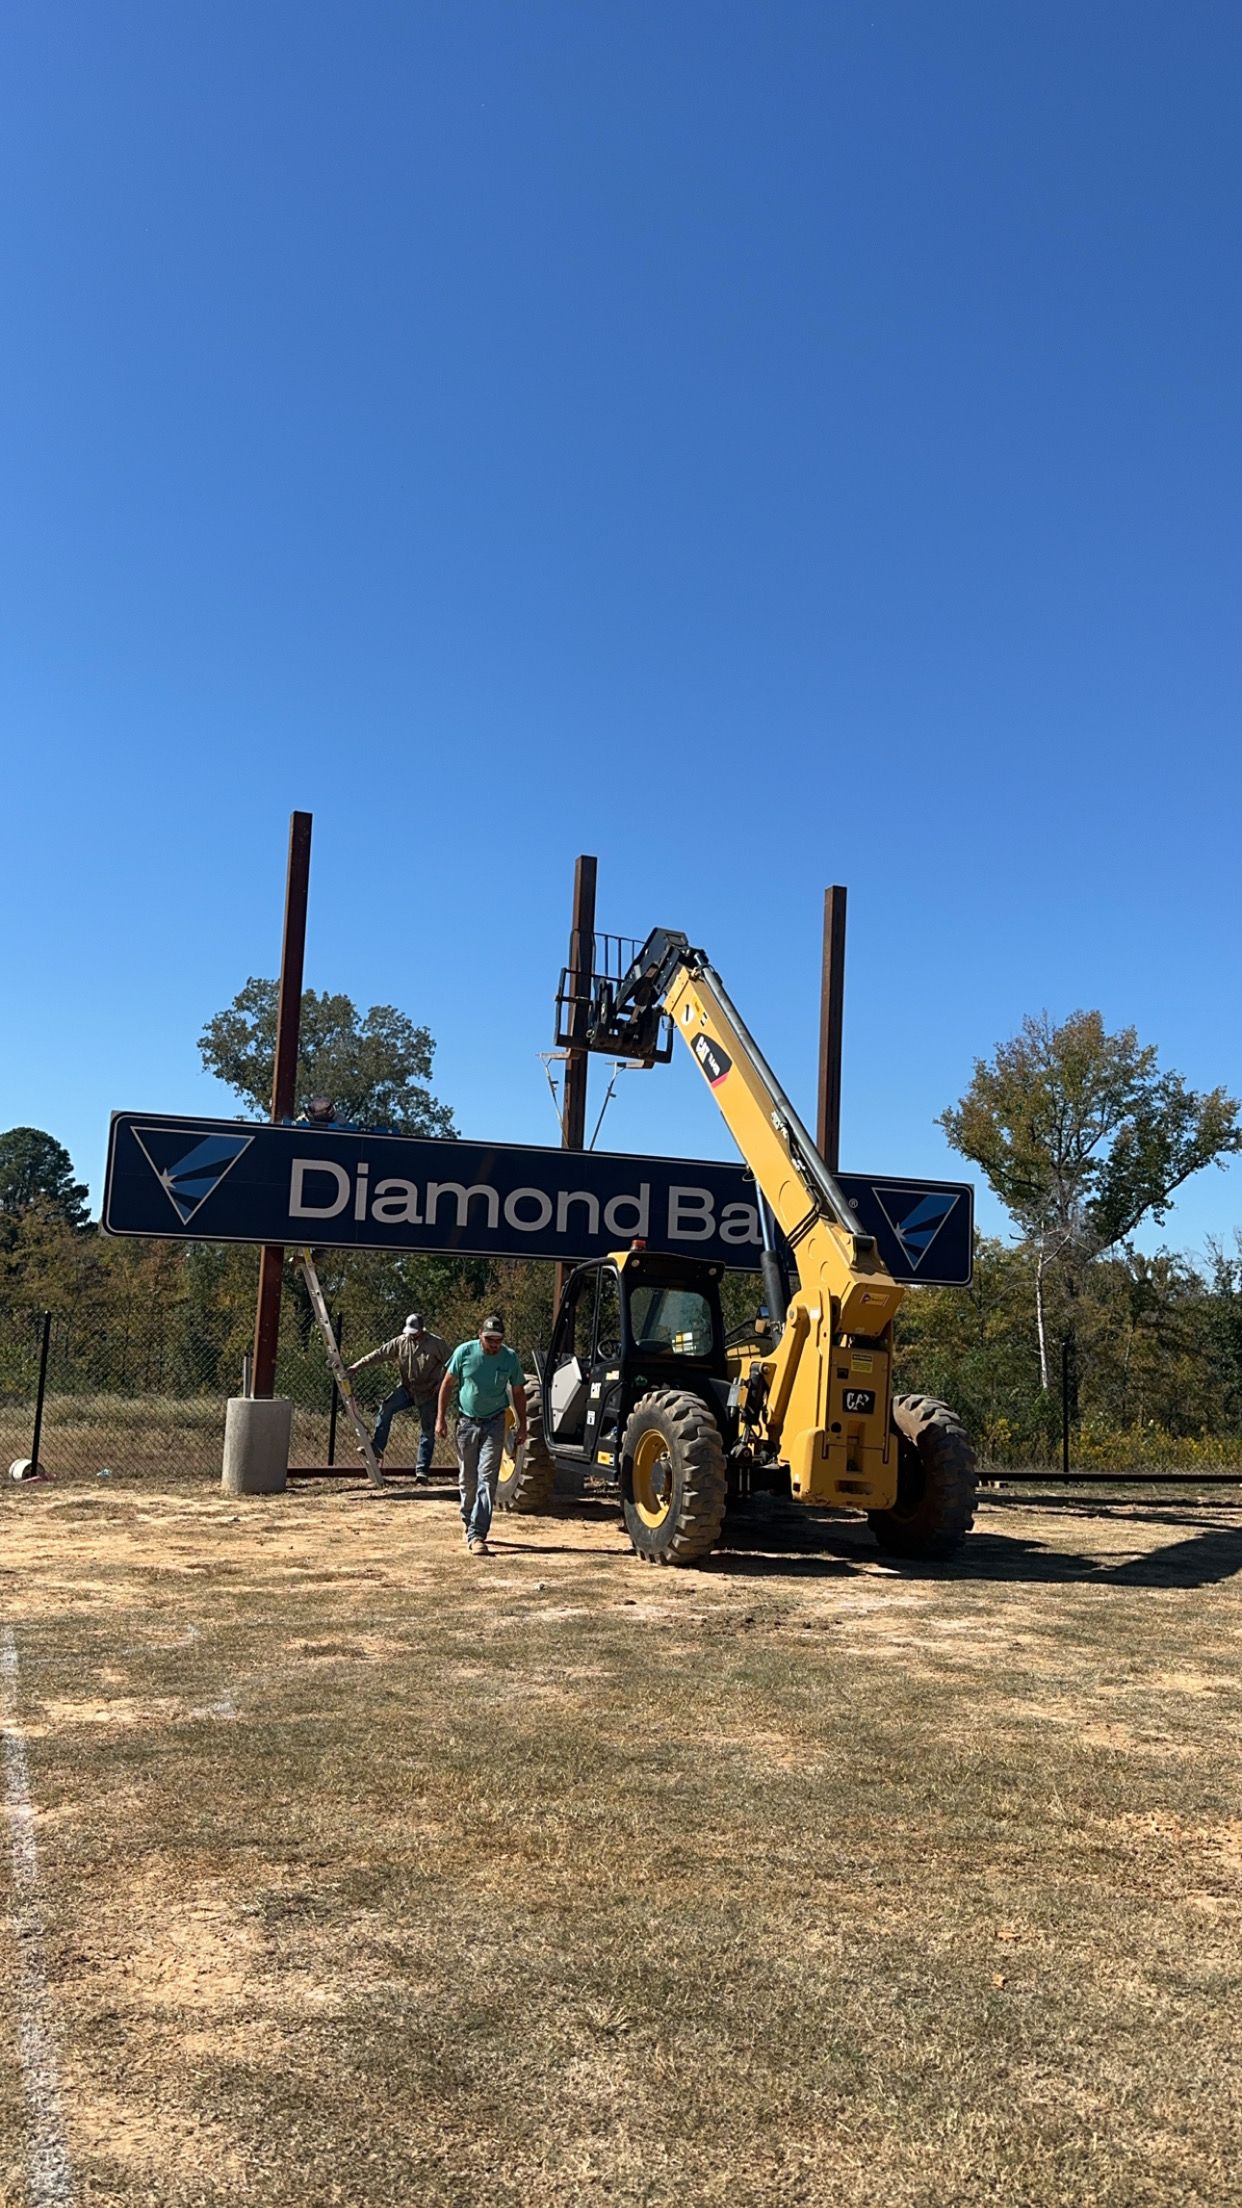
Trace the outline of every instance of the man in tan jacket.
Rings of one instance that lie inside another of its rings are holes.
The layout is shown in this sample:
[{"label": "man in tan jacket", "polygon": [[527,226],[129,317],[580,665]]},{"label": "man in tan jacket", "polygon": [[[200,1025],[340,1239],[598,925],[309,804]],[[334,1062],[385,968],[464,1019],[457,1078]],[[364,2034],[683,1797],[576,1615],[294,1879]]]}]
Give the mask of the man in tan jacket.
[{"label": "man in tan jacket", "polygon": [[352,1374],[377,1361],[396,1361],[401,1381],[380,1406],[371,1446],[381,1468],[394,1415],[411,1408],[418,1413],[420,1429],[415,1476],[416,1484],[426,1484],[434,1450],[438,1390],[450,1352],[448,1343],[426,1329],[422,1314],[412,1313],[406,1320],[402,1333],[348,1367]]}]

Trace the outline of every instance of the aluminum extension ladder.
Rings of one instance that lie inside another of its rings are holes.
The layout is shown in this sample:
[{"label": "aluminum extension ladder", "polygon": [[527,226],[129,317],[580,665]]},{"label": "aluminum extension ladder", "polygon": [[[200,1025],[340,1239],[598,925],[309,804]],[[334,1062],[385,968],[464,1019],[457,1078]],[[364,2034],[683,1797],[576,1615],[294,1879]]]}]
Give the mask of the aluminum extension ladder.
[{"label": "aluminum extension ladder", "polygon": [[325,1346],[328,1361],[339,1395],[354,1428],[370,1480],[375,1487],[383,1488],[384,1480],[373,1450],[368,1423],[353,1392],[349,1375],[342,1360],[310,1249],[304,1249],[301,1258],[301,1269]]}]

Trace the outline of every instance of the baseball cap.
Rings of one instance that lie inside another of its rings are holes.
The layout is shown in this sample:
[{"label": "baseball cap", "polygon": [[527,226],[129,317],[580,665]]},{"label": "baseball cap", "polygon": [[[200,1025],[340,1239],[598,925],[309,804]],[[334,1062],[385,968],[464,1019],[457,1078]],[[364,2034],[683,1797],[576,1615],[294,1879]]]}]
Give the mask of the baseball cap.
[{"label": "baseball cap", "polygon": [[503,1336],[505,1331],[503,1319],[498,1315],[493,1315],[486,1318],[480,1329],[480,1334]]},{"label": "baseball cap", "polygon": [[408,1333],[418,1333],[424,1330],[424,1319],[421,1313],[412,1313],[405,1318],[404,1331]]}]

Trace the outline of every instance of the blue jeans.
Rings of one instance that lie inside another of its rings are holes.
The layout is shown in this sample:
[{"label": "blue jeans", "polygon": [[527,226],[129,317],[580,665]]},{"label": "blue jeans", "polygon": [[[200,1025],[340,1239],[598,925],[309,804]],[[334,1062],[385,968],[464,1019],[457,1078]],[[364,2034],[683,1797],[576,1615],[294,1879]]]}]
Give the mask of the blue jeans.
[{"label": "blue jeans", "polygon": [[437,1399],[434,1394],[422,1403],[416,1403],[402,1383],[381,1404],[372,1440],[373,1451],[382,1456],[387,1446],[391,1425],[395,1415],[410,1408],[417,1412],[420,1428],[416,1465],[417,1476],[425,1476],[430,1468],[434,1451]]},{"label": "blue jeans", "polygon": [[486,1419],[476,1419],[463,1414],[458,1416],[456,1436],[458,1454],[461,1516],[469,1541],[485,1541],[491,1526],[494,1494],[500,1472],[506,1421],[505,1411],[501,1411]]}]

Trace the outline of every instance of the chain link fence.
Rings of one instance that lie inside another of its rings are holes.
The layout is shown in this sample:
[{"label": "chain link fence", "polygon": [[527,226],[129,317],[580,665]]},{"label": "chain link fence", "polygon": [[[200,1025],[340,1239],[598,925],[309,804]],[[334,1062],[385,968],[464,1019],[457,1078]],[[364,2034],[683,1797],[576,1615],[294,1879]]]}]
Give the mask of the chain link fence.
[{"label": "chain link fence", "polygon": [[[191,1314],[182,1306],[135,1302],[124,1317],[57,1313],[51,1320],[38,1460],[49,1476],[80,1478],[218,1479],[221,1470],[226,1399],[241,1392],[253,1321],[248,1309]],[[1219,1492],[1227,1484],[1242,1497],[1242,1443],[1236,1435],[1179,1440],[1146,1428],[1119,1435],[1086,1421],[1074,1432],[1072,1478],[1097,1481],[1116,1478]],[[333,1421],[333,1383],[318,1328],[290,1297],[282,1311],[275,1391],[294,1405],[290,1459],[291,1467],[359,1466],[354,1430],[342,1406]],[[32,1456],[44,1313],[0,1314],[0,1478],[14,1461]],[[984,1476],[997,1481],[1034,1479],[1042,1452],[1016,1450],[986,1428],[978,1437]],[[385,1460],[390,1472],[414,1469],[418,1436],[417,1421],[407,1413],[394,1421]],[[369,1415],[398,1381],[396,1366],[374,1365],[358,1375],[357,1396]],[[1048,1450],[1041,1479],[1056,1480],[1055,1456]],[[452,1463],[452,1445],[437,1443],[436,1463]]]},{"label": "chain link fence", "polygon": [[[243,1391],[244,1362],[250,1346],[249,1324],[217,1316],[213,1332],[189,1327],[179,1311],[167,1315],[148,1309],[104,1330],[73,1314],[51,1316],[38,1459],[46,1474],[74,1478],[218,1478],[221,1470],[226,1399]],[[353,1428],[342,1406],[333,1422],[333,1382],[318,1330],[304,1331],[296,1309],[283,1311],[275,1390],[294,1404],[290,1462],[292,1466],[359,1465]],[[32,1453],[45,1314],[31,1312],[0,1318],[0,1473]],[[392,1471],[414,1468],[418,1423],[407,1414],[395,1420],[385,1461]],[[358,1375],[357,1396],[370,1413],[399,1380],[396,1369],[379,1364]],[[437,1457],[447,1462],[451,1452],[438,1443]]]}]

